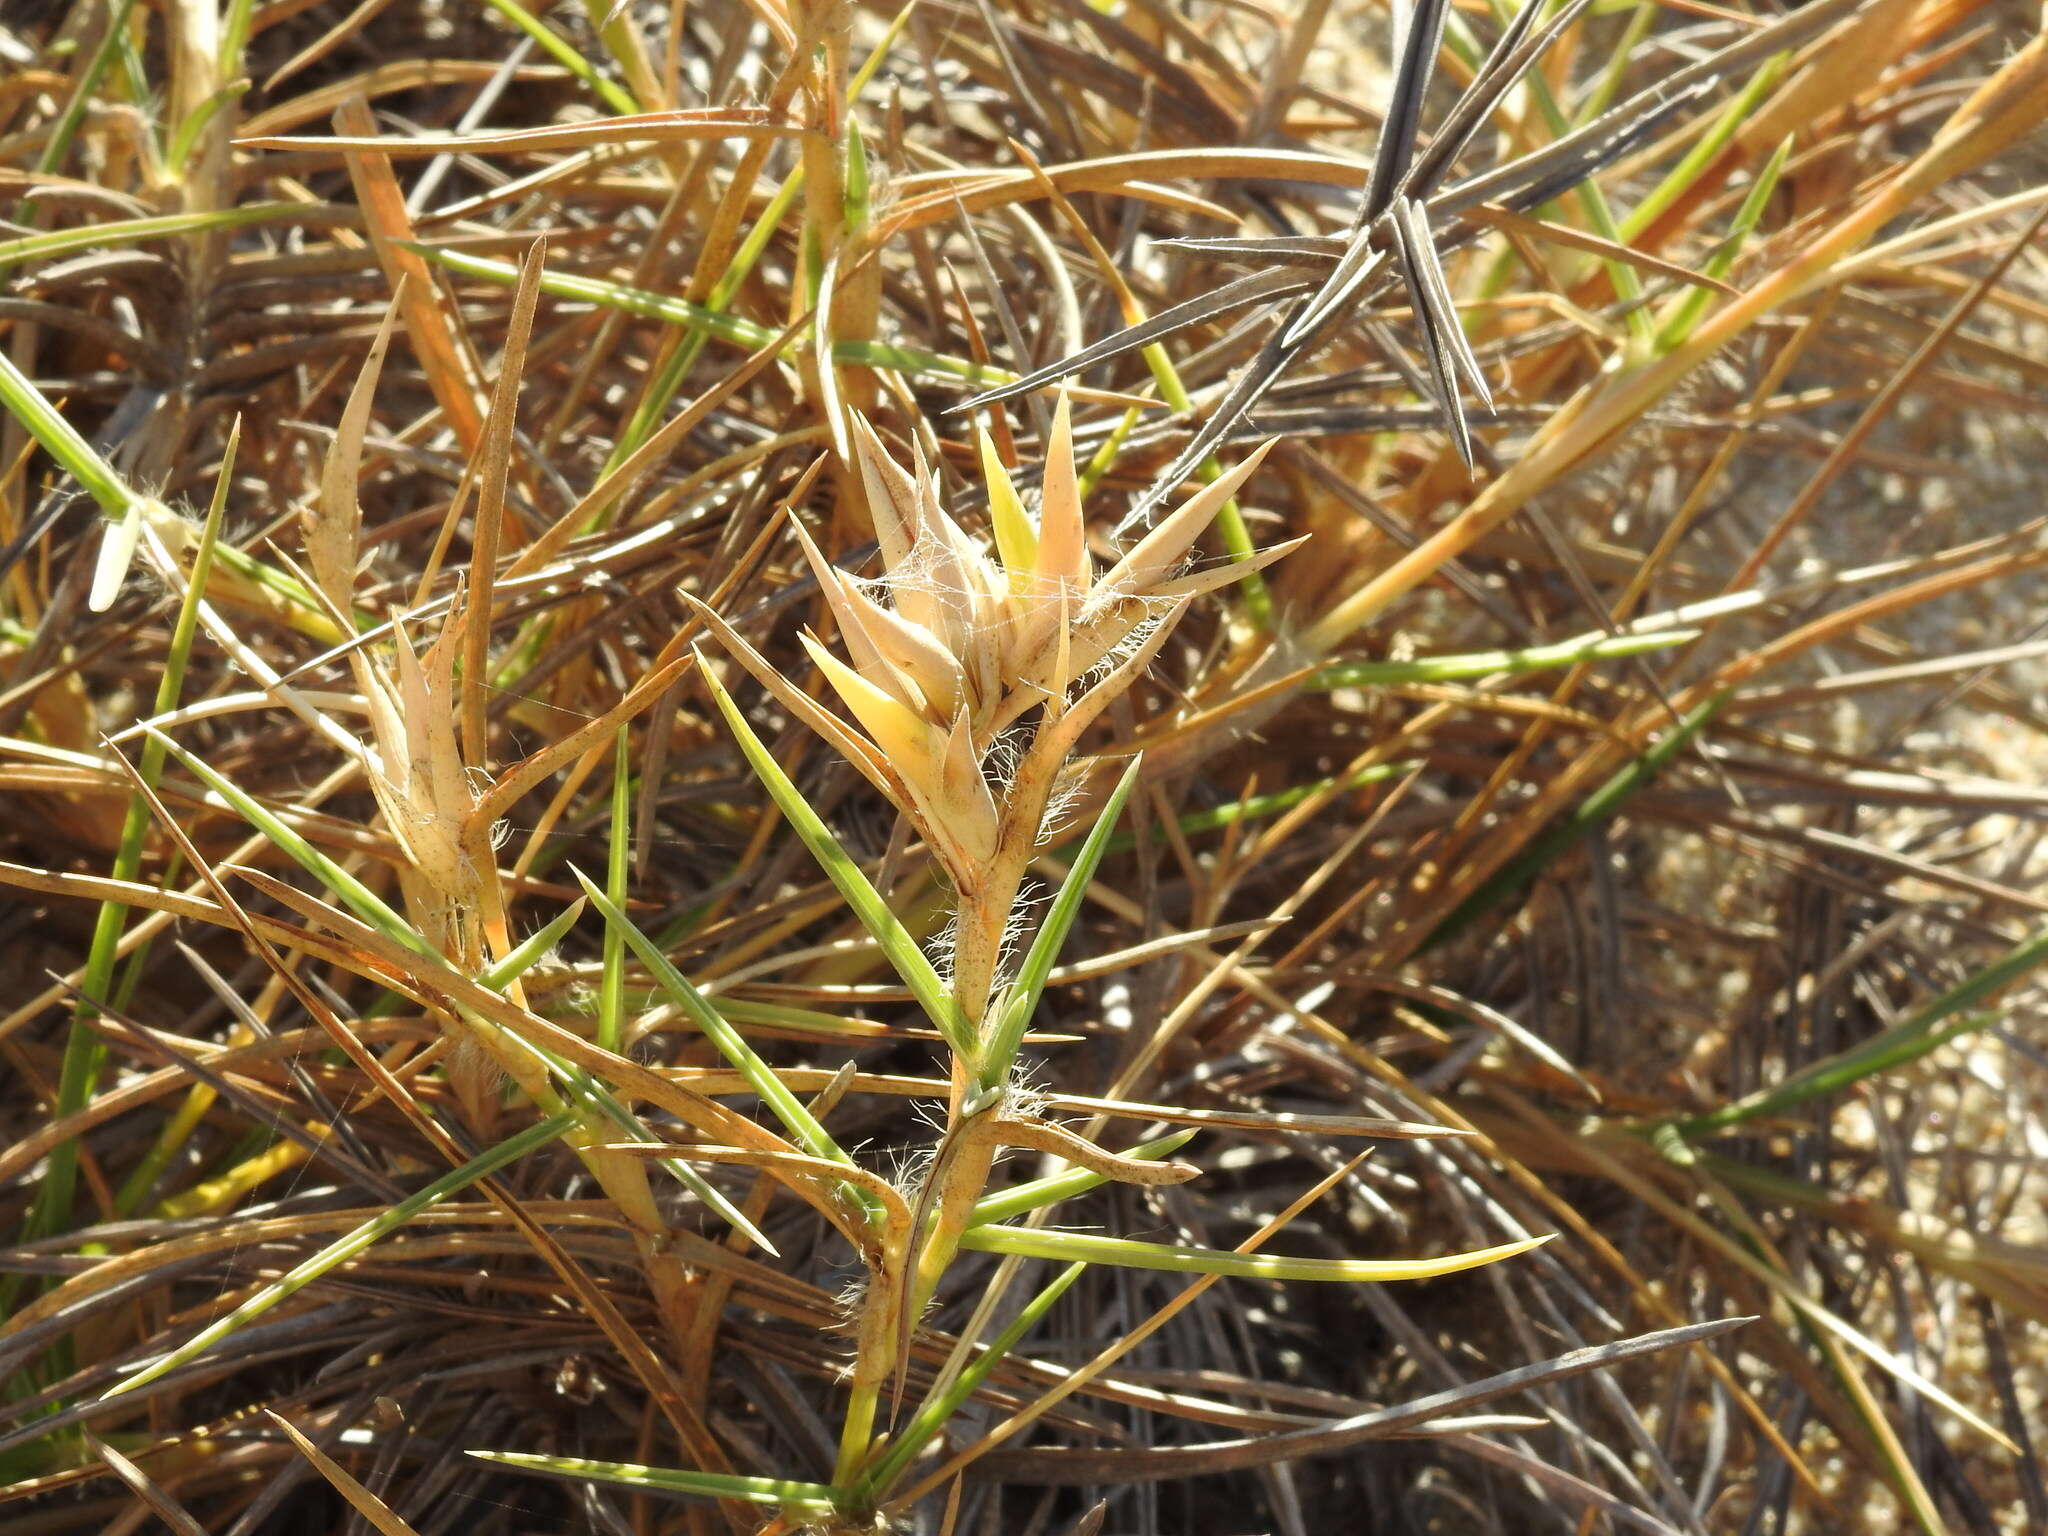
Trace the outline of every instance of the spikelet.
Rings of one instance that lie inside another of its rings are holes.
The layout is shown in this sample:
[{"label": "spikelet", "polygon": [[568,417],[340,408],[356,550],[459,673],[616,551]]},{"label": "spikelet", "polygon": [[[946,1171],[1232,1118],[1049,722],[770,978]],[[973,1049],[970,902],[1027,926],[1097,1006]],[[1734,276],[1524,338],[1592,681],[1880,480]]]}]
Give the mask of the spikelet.
[{"label": "spikelet", "polygon": [[841,633],[843,655],[807,633],[802,641],[856,729],[822,711],[708,609],[705,617],[729,649],[794,712],[826,736],[909,817],[945,868],[959,900],[955,978],[970,1019],[985,1005],[1004,929],[1054,795],[1074,769],[1068,762],[1088,724],[1138,677],[1192,597],[1266,564],[1292,546],[1191,575],[1177,575],[1196,539],[1264,458],[1264,446],[1167,517],[1107,571],[1098,573],[1089,555],[1067,400],[1061,397],[1048,439],[1040,513],[1035,523],[985,433],[980,443],[993,548],[967,533],[946,511],[921,455],[908,470],[894,460],[867,419],[850,412],[850,443],[873,510],[884,574],[865,582],[833,567],[799,525],[796,535]]}]

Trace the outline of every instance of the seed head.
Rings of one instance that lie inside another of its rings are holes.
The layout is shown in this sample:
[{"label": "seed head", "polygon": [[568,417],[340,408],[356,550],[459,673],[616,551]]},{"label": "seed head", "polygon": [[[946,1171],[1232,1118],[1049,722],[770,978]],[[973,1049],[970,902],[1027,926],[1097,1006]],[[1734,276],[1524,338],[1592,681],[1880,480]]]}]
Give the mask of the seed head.
[{"label": "seed head", "polygon": [[801,527],[797,534],[845,640],[845,661],[808,633],[804,644],[880,759],[904,787],[899,799],[957,878],[981,870],[1020,829],[1035,843],[1045,803],[1016,804],[1011,782],[992,786],[988,769],[997,736],[1040,709],[1040,734],[1058,724],[1069,749],[1086,721],[1070,718],[1083,703],[1091,719],[1115,693],[1068,698],[1075,684],[1150,627],[1148,651],[1189,596],[1239,578],[1262,559],[1175,577],[1194,540],[1265,455],[1263,447],[1169,516],[1105,573],[1098,575],[1088,551],[1082,499],[1074,467],[1069,404],[1061,398],[1048,441],[1040,515],[1035,524],[985,432],[980,440],[993,549],[969,534],[947,513],[920,452],[909,470],[896,463],[866,419],[854,417],[852,439],[875,520],[884,573],[867,582],[831,566]]}]

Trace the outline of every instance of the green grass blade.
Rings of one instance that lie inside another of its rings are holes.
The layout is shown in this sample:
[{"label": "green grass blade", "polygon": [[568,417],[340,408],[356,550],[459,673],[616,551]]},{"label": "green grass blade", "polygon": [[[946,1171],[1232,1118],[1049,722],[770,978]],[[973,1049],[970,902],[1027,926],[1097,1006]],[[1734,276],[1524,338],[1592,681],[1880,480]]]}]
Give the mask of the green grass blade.
[{"label": "green grass blade", "polygon": [[755,772],[777,806],[952,1049],[970,1062],[978,1055],[978,1045],[971,1026],[920,946],[766,748],[722,685],[706,670],[701,673],[716,703]]},{"label": "green grass blade", "polygon": [[[656,431],[698,358],[709,334],[700,328],[688,331],[658,364],[655,376],[645,390],[639,404],[607,458],[604,468],[606,475],[629,458]],[[802,162],[793,167],[706,296],[705,309],[712,314],[726,314],[737,291],[765,251],[802,186]],[[609,504],[594,510],[593,520],[603,518],[610,510]]]},{"label": "green grass blade", "polygon": [[978,1075],[982,1088],[996,1087],[1008,1079],[1031,1016],[1079,912],[1089,886],[1141,770],[1142,759],[1133,759],[1107,800],[1071,864],[1069,872],[1041,923],[1006,995]]},{"label": "green grass blade", "polygon": [[[144,501],[52,405],[4,352],[0,352],[0,401],[50,455],[87,490],[108,516],[121,518]],[[0,242],[0,267],[4,267],[6,246],[20,242]]]},{"label": "green grass blade", "polygon": [[1859,1082],[1917,1060],[1948,1041],[1997,1022],[1997,1013],[1959,1014],[2048,962],[2048,928],[2043,930],[1922,1006],[1907,1018],[1858,1045],[1805,1067],[1776,1084],[1707,1113],[1674,1122],[1678,1132],[1689,1140],[1842,1092]]},{"label": "green grass blade", "polygon": [[619,934],[673,1002],[680,1007],[743,1077],[806,1153],[850,1167],[853,1161],[745,1039],[588,877],[571,865],[571,869],[611,931]]},{"label": "green grass blade", "polygon": [[217,63],[221,77],[231,81],[237,79],[243,71],[246,48],[253,24],[254,0],[229,0],[221,25]]},{"label": "green grass blade", "polygon": [[516,27],[566,70],[581,80],[618,115],[633,115],[642,110],[635,97],[621,85],[606,78],[568,42],[514,0],[481,0],[484,4]]},{"label": "green grass blade", "polygon": [[223,110],[251,89],[248,80],[234,80],[212,94],[177,127],[166,150],[167,164],[172,174],[182,178],[186,163],[205,128]]},{"label": "green grass blade", "polygon": [[[1755,178],[1731,225],[1729,233],[1702,269],[1705,275],[1718,279],[1726,275],[1763,215],[1789,157],[1793,141],[1791,136],[1785,137]],[[1655,346],[1659,355],[1675,350],[1689,338],[1706,312],[1711,296],[1708,290],[1693,288],[1672,300],[1658,326]]]},{"label": "green grass blade", "polygon": [[[60,1120],[82,1111],[94,1095],[105,1067],[106,1045],[92,1024],[108,996],[128,912],[124,904],[108,901],[99,907],[62,1060],[53,1115]],[[198,610],[216,548],[239,441],[239,425],[232,429],[194,557],[193,578],[183,594],[153,701],[152,716],[161,716],[177,708],[198,624]],[[52,1236],[69,1226],[76,1186],[79,1146],[73,1139],[53,1147],[22,1231],[25,1241]],[[131,882],[137,879],[153,815],[142,793],[130,793],[111,871],[112,879]],[[161,779],[165,755],[163,742],[151,737],[144,742],[136,769],[143,783],[154,789]],[[23,1277],[0,1278],[0,1311],[11,1302]],[[4,352],[0,352],[0,368],[12,369]]]},{"label": "green grass blade", "polygon": [[1208,1274],[1264,1280],[1369,1283],[1432,1278],[1474,1268],[1523,1254],[1549,1240],[1547,1236],[1429,1259],[1372,1260],[1295,1258],[1261,1253],[1240,1253],[1190,1246],[1153,1243],[1087,1233],[1002,1226],[972,1227],[960,1241],[963,1249],[1064,1261],[1101,1264],[1185,1274]]},{"label": "green grass blade", "polygon": [[[1185,836],[1223,829],[1238,823],[1276,816],[1319,794],[1349,792],[1411,773],[1423,764],[1415,759],[1386,764],[1372,765],[1349,775],[1327,777],[1283,790],[1243,797],[1237,801],[1177,816],[1176,825]],[[1117,833],[1109,840],[1107,853],[1128,852],[1139,844],[1138,833]],[[1149,830],[1150,841],[1157,846],[1168,842],[1167,828],[1156,823]]]},{"label": "green grass blade", "polygon": [[865,1506],[881,1498],[919,1452],[940,1432],[1003,1359],[1007,1357],[1087,1268],[1087,1264],[1075,1261],[1032,1297],[995,1339],[973,1359],[945,1391],[925,1404],[856,1486],[856,1501]]},{"label": "green grass blade", "polygon": [[[775,341],[780,330],[658,292],[598,278],[544,271],[539,280],[541,290],[555,297],[591,303],[665,321],[751,351]],[[1017,376],[1009,371],[911,347],[871,341],[841,341],[834,345],[835,360],[911,374],[950,378],[981,388],[1013,382]],[[462,275],[508,287],[517,283],[518,268],[508,263],[419,242],[399,243]]]},{"label": "green grass blade", "polygon": [[194,1359],[321,1276],[353,1258],[425,1210],[532,1151],[538,1150],[574,1127],[575,1117],[560,1113],[544,1119],[448,1173],[358,1227],[266,1287],[174,1351],[146,1365],[104,1394],[102,1401],[136,1389]]},{"label": "green grass blade", "polygon": [[1782,74],[1791,56],[1782,52],[1767,59],[1733,100],[1729,101],[1705,133],[1653,191],[1621,223],[1622,234],[1628,242],[1649,228],[1668,208],[1678,201],[1741,128]]},{"label": "green grass blade", "polygon": [[[1192,417],[1197,409],[1163,342],[1153,342],[1140,350],[1162,401],[1176,413]],[[1230,559],[1238,561],[1249,560],[1256,552],[1238,500],[1232,496],[1218,507],[1213,524]],[[1261,573],[1249,570],[1237,583],[1243,590],[1248,614],[1259,628],[1270,629],[1273,621],[1272,598]],[[1197,473],[1204,484],[1212,483],[1223,475],[1222,463],[1211,454],[1198,466]],[[1129,431],[1125,426],[1111,440],[1119,444]],[[1135,423],[1136,411],[1126,411],[1125,423]]]},{"label": "green grass blade", "polygon": [[1700,634],[1695,628],[1621,635],[1591,634],[1542,646],[1420,658],[1408,661],[1340,662],[1320,669],[1307,686],[1320,690],[1348,687],[1438,683],[1482,678],[1500,674],[1519,674],[1637,655],[1686,643]]},{"label": "green grass blade", "polygon": [[202,212],[160,215],[87,224],[0,241],[0,268],[20,261],[41,259],[81,250],[111,248],[178,235],[244,227],[255,223],[302,220],[308,211],[305,203],[267,202]]},{"label": "green grass blade", "polygon": [[1555,826],[1533,840],[1521,854],[1507,863],[1448,914],[1417,949],[1419,954],[1449,940],[1516,894],[1548,864],[1618,812],[1635,792],[1656,777],[1717,713],[1729,695],[1722,691],[1703,701],[1637,759],[1623,767]]},{"label": "green grass blade", "polygon": [[588,904],[580,898],[522,942],[500,960],[482,972],[478,979],[494,989],[502,989],[537,963],[562,940],[581,917]]},{"label": "green grass blade", "polygon": [[361,918],[390,938],[421,954],[433,952],[422,936],[398,913],[353,875],[316,848],[263,805],[209,765],[153,726],[145,728],[150,739],[160,741],[183,765]]},{"label": "green grass blade", "polygon": [[529,1453],[470,1450],[467,1455],[520,1470],[616,1484],[651,1491],[686,1494],[780,1506],[808,1515],[828,1515],[840,1509],[840,1491],[824,1484],[673,1469]]},{"label": "green grass blade", "polygon": [[[631,802],[629,732],[622,726],[616,735],[607,867],[607,899],[603,908],[606,920],[602,952],[602,968],[596,1036],[597,1043],[608,1051],[619,1052],[623,1038],[625,930],[629,925],[622,916],[627,897]],[[622,914],[617,922],[612,920],[612,913]]]},{"label": "green grass blade", "polygon": [[[129,36],[130,17],[137,0],[117,0],[107,17],[105,30],[98,45],[65,105],[37,162],[37,170],[52,173],[60,168],[89,110],[107,70],[120,52],[123,41]],[[24,203],[35,194],[31,191],[24,196]]]}]

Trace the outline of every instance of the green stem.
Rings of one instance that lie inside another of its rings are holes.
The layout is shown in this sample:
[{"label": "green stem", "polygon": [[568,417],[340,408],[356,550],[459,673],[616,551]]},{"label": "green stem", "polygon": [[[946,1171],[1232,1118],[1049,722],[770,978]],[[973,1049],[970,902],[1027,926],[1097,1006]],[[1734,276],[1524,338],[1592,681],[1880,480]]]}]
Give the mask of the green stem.
[{"label": "green stem", "polygon": [[[53,1117],[60,1121],[79,1113],[91,1102],[105,1065],[107,1049],[95,1027],[101,1003],[108,999],[128,909],[124,903],[106,900],[99,908],[61,1065]],[[153,712],[157,717],[176,709],[198,623],[198,612],[215,549],[237,447],[238,433],[231,435],[156,690]],[[23,1242],[53,1237],[70,1226],[80,1157],[80,1142],[71,1137],[51,1148],[42,1182],[21,1230]],[[111,873],[114,880],[132,882],[137,878],[152,817],[146,798],[138,791],[129,796]],[[165,759],[164,739],[153,733],[144,740],[137,769],[141,781],[153,790],[160,780]],[[4,1312],[17,1295],[23,1276],[0,1277],[0,1312]],[[0,379],[13,367],[0,353]]]}]

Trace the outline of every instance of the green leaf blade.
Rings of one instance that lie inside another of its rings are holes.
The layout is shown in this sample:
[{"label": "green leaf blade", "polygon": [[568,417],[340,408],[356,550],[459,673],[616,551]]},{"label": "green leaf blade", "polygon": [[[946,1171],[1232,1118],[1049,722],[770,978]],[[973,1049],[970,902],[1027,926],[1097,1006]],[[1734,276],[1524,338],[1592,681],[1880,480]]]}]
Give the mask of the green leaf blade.
[{"label": "green leaf blade", "polygon": [[1007,1080],[1031,1017],[1073,924],[1141,770],[1142,759],[1133,759],[1104,805],[1085,841],[1075,855],[1067,876],[1036,933],[1005,998],[979,1074],[981,1087],[994,1088]]},{"label": "green leaf blade", "polygon": [[525,1471],[611,1483],[644,1490],[782,1506],[809,1514],[832,1514],[841,1507],[843,1497],[839,1490],[825,1484],[674,1469],[530,1453],[469,1450],[468,1456]]}]

